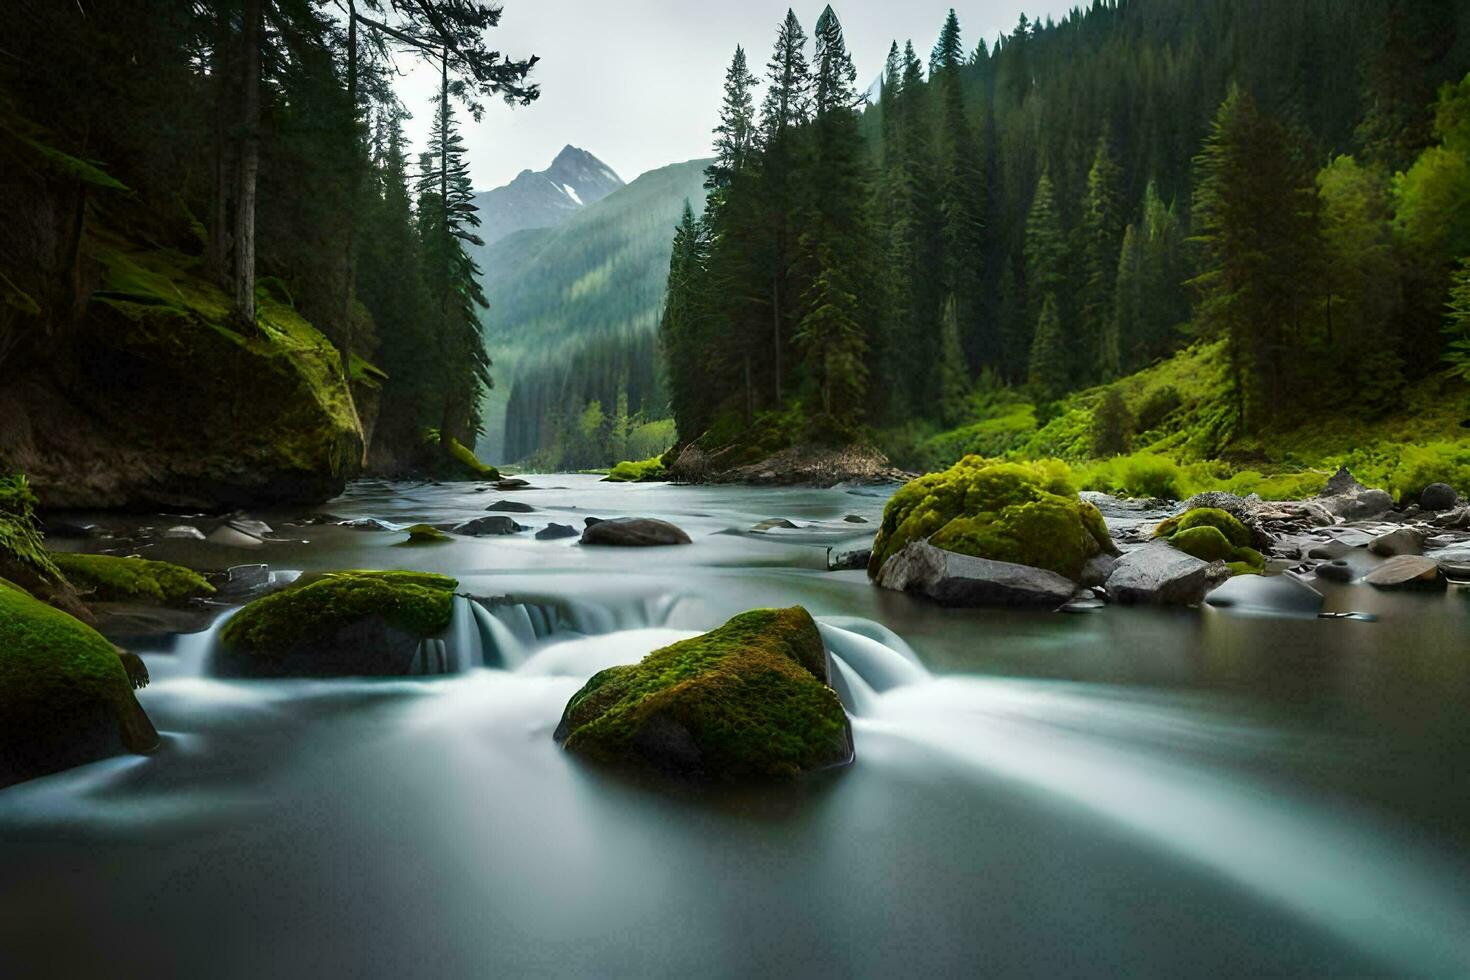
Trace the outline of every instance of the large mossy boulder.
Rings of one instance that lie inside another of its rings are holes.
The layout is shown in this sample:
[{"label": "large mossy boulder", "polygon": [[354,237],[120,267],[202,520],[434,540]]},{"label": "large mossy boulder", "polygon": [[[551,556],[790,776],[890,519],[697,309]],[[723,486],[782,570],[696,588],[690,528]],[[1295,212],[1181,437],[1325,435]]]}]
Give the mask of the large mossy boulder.
[{"label": "large mossy boulder", "polygon": [[927,540],[934,547],[958,554],[1048,570],[1076,582],[1089,560],[1098,555],[1119,553],[1097,507],[1080,499],[1071,485],[1065,467],[1051,462],[1014,463],[967,456],[948,470],[918,478],[901,488],[887,504],[868,567],[869,578],[877,579],[883,564],[913,542]]},{"label": "large mossy boulder", "polygon": [[73,617],[41,601],[7,581],[0,579],[0,787],[40,775],[127,751],[145,754],[158,746],[158,735],[133,694],[133,683],[116,648],[93,629]]},{"label": "large mossy boulder", "polygon": [[805,608],[759,609],[742,613],[715,630],[653,652],[636,665],[614,667],[598,673],[569,701],[554,737],[569,750],[605,762],[677,774],[713,778],[788,776],[850,763],[854,753],[850,726],[839,698],[828,685],[826,652],[818,629]]},{"label": "large mossy boulder", "polygon": [[1233,574],[1259,574],[1264,571],[1264,556],[1252,547],[1253,533],[1242,521],[1223,509],[1202,507],[1192,509],[1159,524],[1155,530],[1155,538],[1166,540],[1173,547],[1205,562],[1223,561]]},{"label": "large mossy boulder", "polygon": [[57,553],[52,556],[60,570],[86,600],[101,602],[147,602],[175,605],[214,594],[215,590],[201,575],[189,569],[169,563],[138,558],[103,555]]},{"label": "large mossy boulder", "polygon": [[0,442],[12,464],[27,472],[45,506],[215,509],[281,501],[322,501],[337,495],[362,466],[364,434],[351,392],[350,372],[337,348],[296,310],[282,290],[262,284],[257,293],[257,323],[243,329],[233,318],[233,300],[204,276],[198,259],[166,249],[142,249],[98,233],[83,242],[84,263],[94,286],[77,325],[45,371],[31,371],[0,387]]},{"label": "large mossy boulder", "polygon": [[215,665],[218,672],[230,676],[280,677],[399,676],[408,674],[421,641],[441,634],[450,624],[456,579],[436,574],[404,571],[345,571],[305,576],[289,587],[248,604],[225,624]]}]

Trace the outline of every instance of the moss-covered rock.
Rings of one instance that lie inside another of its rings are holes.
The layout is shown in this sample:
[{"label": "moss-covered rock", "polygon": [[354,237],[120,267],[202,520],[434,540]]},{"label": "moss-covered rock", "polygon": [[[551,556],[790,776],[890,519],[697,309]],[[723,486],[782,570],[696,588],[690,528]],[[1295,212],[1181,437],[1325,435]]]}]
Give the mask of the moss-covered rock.
[{"label": "moss-covered rock", "polygon": [[7,581],[0,579],[0,786],[126,751],[147,752],[157,747],[159,737],[133,694],[133,684],[116,648],[89,626],[41,601]]},{"label": "moss-covered rock", "polygon": [[304,577],[288,588],[252,602],[231,618],[222,631],[217,667],[225,674],[248,676],[396,676],[408,673],[421,640],[441,634],[450,624],[456,579],[436,574],[404,571],[344,571]]},{"label": "moss-covered rock", "polygon": [[1221,561],[1226,563],[1234,574],[1260,574],[1264,569],[1264,556],[1251,546],[1253,535],[1249,528],[1228,512],[1215,508],[1195,508],[1159,524],[1155,531],[1155,537],[1164,539],[1179,550],[1205,561]]},{"label": "moss-covered rock", "polygon": [[646,482],[662,480],[668,476],[662,455],[639,461],[621,461],[609,471],[606,480],[610,482]]},{"label": "moss-covered rock", "polygon": [[946,471],[921,477],[905,485],[887,504],[867,570],[875,579],[884,562],[912,542],[927,539],[935,547],[965,555],[1046,569],[1076,580],[1089,559],[1101,553],[1118,553],[1099,510],[1079,499],[1068,481],[1066,467],[1049,462],[1013,463],[968,456]]},{"label": "moss-covered rock", "polygon": [[851,762],[853,750],[849,723],[838,697],[827,684],[826,655],[819,631],[805,608],[757,609],[738,615],[716,630],[653,652],[636,665],[614,667],[598,673],[570,700],[554,736],[569,750],[601,761],[682,774],[719,778],[747,776],[788,776]]},{"label": "moss-covered rock", "polygon": [[63,575],[89,600],[107,602],[149,602],[176,604],[211,595],[216,591],[201,575],[187,568],[164,562],[147,560],[137,557],[122,557],[103,555],[58,553],[52,556]]},{"label": "moss-covered rock", "polygon": [[497,468],[483,463],[472,450],[462,444],[458,440],[450,438],[449,454],[463,470],[463,476],[472,479],[497,481],[502,477]]},{"label": "moss-covered rock", "polygon": [[230,298],[202,274],[198,259],[167,249],[143,249],[97,231],[83,244],[88,268],[101,278],[66,349],[56,356],[62,370],[0,386],[0,418],[12,422],[6,448],[14,464],[27,472],[46,507],[145,507],[215,508],[278,501],[318,501],[332,498],[361,467],[363,433],[340,354],[330,341],[281,297],[263,287],[258,293],[258,318],[253,330],[236,328]]},{"label": "moss-covered rock", "polygon": [[441,544],[449,542],[453,539],[442,529],[426,524],[415,524],[405,529],[409,537],[399,544],[410,545]]}]

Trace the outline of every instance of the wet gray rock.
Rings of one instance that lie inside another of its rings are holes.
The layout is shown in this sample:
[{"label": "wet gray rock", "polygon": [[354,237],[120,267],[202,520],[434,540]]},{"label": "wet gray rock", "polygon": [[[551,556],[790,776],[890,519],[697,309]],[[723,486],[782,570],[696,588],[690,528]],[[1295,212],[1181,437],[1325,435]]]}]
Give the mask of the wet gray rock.
[{"label": "wet gray rock", "polygon": [[1336,518],[1347,521],[1360,520],[1383,514],[1393,509],[1393,499],[1387,491],[1377,489],[1359,488],[1342,493],[1318,498],[1317,502]]},{"label": "wet gray rock", "polygon": [[800,526],[787,519],[781,518],[772,518],[760,522],[749,529],[753,532],[763,532],[774,529],[798,529]]},{"label": "wet gray rock", "polygon": [[508,500],[499,500],[485,508],[489,512],[516,513],[531,513],[535,511],[534,507],[523,502]]},{"label": "wet gray rock", "polygon": [[270,583],[270,567],[266,564],[233,565],[226,571],[226,585],[232,591],[250,591],[267,587]]},{"label": "wet gray rock", "polygon": [[867,519],[859,515],[849,514],[842,519],[847,523],[863,524],[870,523]]},{"label": "wet gray rock", "polygon": [[911,543],[887,560],[879,571],[875,584],[893,590],[923,594],[944,605],[973,607],[982,606],[1042,607],[1054,609],[1070,601],[1076,592],[1076,583],[1054,572],[1022,565],[956,554],[921,541]]},{"label": "wet gray rock", "polygon": [[833,545],[827,549],[826,559],[828,571],[866,569],[872,553],[872,538],[862,538]]},{"label": "wet gray rock", "polygon": [[1339,558],[1323,563],[1315,568],[1315,572],[1318,577],[1325,580],[1340,583],[1350,583],[1355,577],[1354,572],[1346,560]]},{"label": "wet gray rock", "polygon": [[1324,602],[1324,595],[1292,574],[1270,576],[1250,575],[1235,576],[1210,593],[1205,601],[1209,606],[1256,614],[1308,618],[1317,618]]},{"label": "wet gray rock", "polygon": [[262,546],[264,542],[263,538],[225,523],[213,531],[204,539],[212,544],[229,547],[244,548],[254,548]]},{"label": "wet gray rock", "polygon": [[1083,567],[1078,580],[1085,586],[1094,587],[1104,585],[1119,561],[1118,557],[1104,553],[1100,553],[1089,559]]},{"label": "wet gray rock", "polygon": [[1209,592],[1230,578],[1230,571],[1223,562],[1207,563],[1174,548],[1165,541],[1154,541],[1123,556],[1108,578],[1105,586],[1110,597],[1116,601],[1128,604],[1183,605],[1198,605]]},{"label": "wet gray rock", "polygon": [[509,517],[500,515],[479,518],[461,523],[449,528],[450,532],[458,535],[479,537],[504,535],[518,533],[528,529]]},{"label": "wet gray rock", "polygon": [[339,522],[339,526],[356,530],[375,531],[392,531],[397,529],[379,519],[371,518],[358,518],[360,519],[348,520]]},{"label": "wet gray rock", "polygon": [[1333,540],[1329,542],[1312,547],[1307,553],[1306,557],[1321,560],[1330,560],[1339,559],[1354,550],[1352,546],[1342,541]]},{"label": "wet gray rock", "polygon": [[1334,496],[1368,489],[1356,479],[1346,467],[1340,467],[1338,471],[1328,480],[1320,496]]},{"label": "wet gray rock", "polygon": [[1402,527],[1376,537],[1368,546],[1368,550],[1374,554],[1385,557],[1391,557],[1405,555],[1419,555],[1423,553],[1426,534],[1414,527]]},{"label": "wet gray rock", "polygon": [[553,523],[535,533],[536,540],[556,540],[580,536],[579,532],[569,525]]},{"label": "wet gray rock", "polygon": [[1457,492],[1447,484],[1441,483],[1433,483],[1424,488],[1419,497],[1419,506],[1426,511],[1438,512],[1451,510],[1457,506],[1459,499]]},{"label": "wet gray rock", "polygon": [[206,535],[198,528],[186,525],[181,525],[168,528],[163,532],[162,537],[173,540],[206,540]]},{"label": "wet gray rock", "polygon": [[592,522],[596,519],[589,518],[587,527],[581,535],[581,545],[636,547],[687,545],[692,543],[686,532],[671,523],[653,518],[622,518]]},{"label": "wet gray rock", "polygon": [[1405,555],[1391,558],[1365,576],[1364,582],[1380,588],[1397,588],[1413,586],[1444,587],[1445,576],[1438,562],[1429,557]]},{"label": "wet gray rock", "polygon": [[243,516],[236,516],[230,518],[225,522],[227,526],[248,535],[259,538],[263,538],[274,533],[274,529],[266,522]]}]

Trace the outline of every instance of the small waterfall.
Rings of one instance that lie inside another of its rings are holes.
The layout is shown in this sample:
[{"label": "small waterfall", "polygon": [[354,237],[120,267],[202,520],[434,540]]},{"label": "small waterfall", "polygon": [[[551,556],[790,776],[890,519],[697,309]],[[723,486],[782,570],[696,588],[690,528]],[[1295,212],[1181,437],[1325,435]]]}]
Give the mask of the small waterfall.
[{"label": "small waterfall", "polygon": [[[513,670],[524,661],[528,645],[504,619],[479,601],[471,600],[471,605],[486,651],[486,664]],[[517,607],[522,615],[526,615],[523,607]],[[530,623],[528,616],[525,621],[528,630]]]},{"label": "small waterfall", "polygon": [[864,716],[872,714],[877,705],[878,695],[866,681],[837,656],[828,654],[832,685],[847,711],[852,715]]},{"label": "small waterfall", "polygon": [[450,628],[443,641],[448,647],[448,658],[451,671],[462,672],[486,665],[480,630],[473,613],[473,607],[477,605],[473,600],[457,594],[453,599],[453,614]]},{"label": "small waterfall", "polygon": [[839,663],[864,683],[871,692],[881,693],[905,685],[919,683],[928,679],[930,674],[913,658],[912,650],[905,652],[853,629],[840,627],[827,622],[819,622],[818,626],[828,651],[835,664]]},{"label": "small waterfall", "polygon": [[206,630],[196,633],[179,635],[174,640],[172,648],[167,654],[145,653],[144,659],[150,674],[150,683],[157,684],[171,680],[202,677],[209,673],[209,667],[223,627],[238,610],[231,608],[218,617]]}]

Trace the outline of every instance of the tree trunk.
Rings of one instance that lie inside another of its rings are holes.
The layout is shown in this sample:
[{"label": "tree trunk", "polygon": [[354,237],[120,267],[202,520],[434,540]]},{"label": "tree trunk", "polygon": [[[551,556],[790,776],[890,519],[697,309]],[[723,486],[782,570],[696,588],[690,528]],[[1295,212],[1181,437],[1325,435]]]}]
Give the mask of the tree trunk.
[{"label": "tree trunk", "polygon": [[215,186],[208,240],[204,258],[206,272],[211,279],[222,286],[228,283],[232,233],[230,207],[233,178],[231,162],[234,140],[231,123],[233,59],[229,58],[230,34],[225,5],[219,5],[215,17],[213,80],[215,91],[214,147],[214,170]]},{"label": "tree trunk", "polygon": [[779,272],[773,272],[772,281],[774,376],[775,409],[779,411],[782,404],[782,371],[780,281]]},{"label": "tree trunk", "polygon": [[254,332],[256,321],[255,296],[255,217],[259,152],[259,130],[262,0],[244,0],[244,15],[241,37],[242,68],[241,73],[241,131],[235,216],[234,299],[235,317],[247,331]]},{"label": "tree trunk", "polygon": [[361,147],[359,121],[358,80],[358,26],[355,0],[348,0],[348,22],[347,45],[348,50],[347,81],[348,99],[352,125],[353,151],[349,165],[351,169],[348,177],[349,203],[346,219],[346,230],[343,309],[344,325],[343,335],[349,340],[346,346],[350,349],[356,339],[351,335],[355,291],[357,214],[361,195],[362,161],[360,155]]}]

